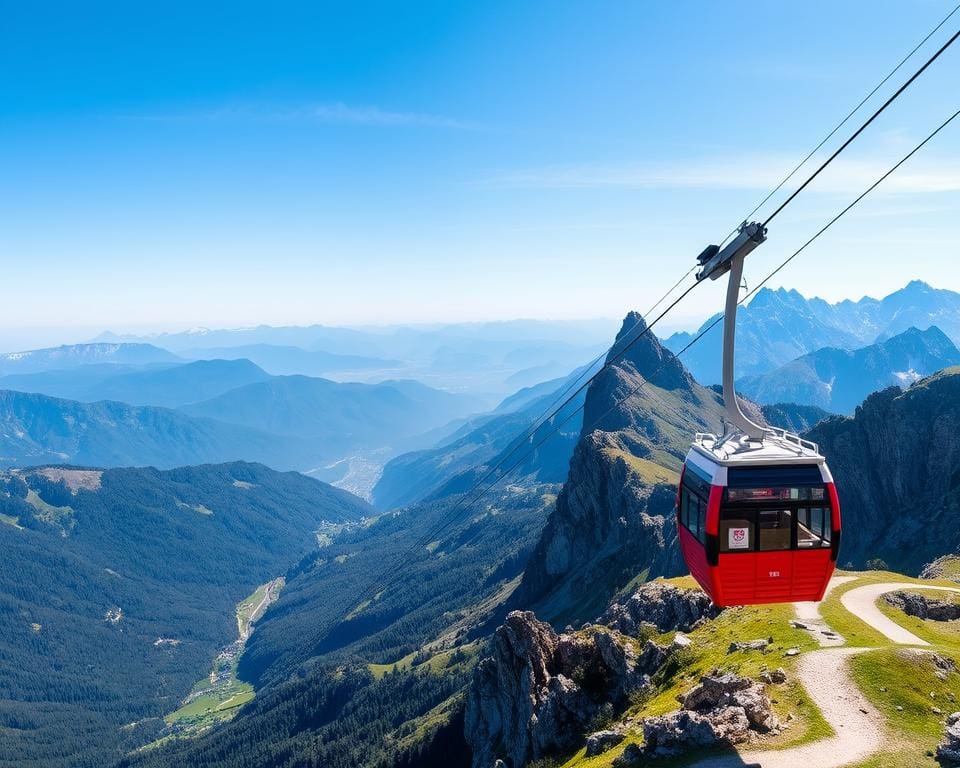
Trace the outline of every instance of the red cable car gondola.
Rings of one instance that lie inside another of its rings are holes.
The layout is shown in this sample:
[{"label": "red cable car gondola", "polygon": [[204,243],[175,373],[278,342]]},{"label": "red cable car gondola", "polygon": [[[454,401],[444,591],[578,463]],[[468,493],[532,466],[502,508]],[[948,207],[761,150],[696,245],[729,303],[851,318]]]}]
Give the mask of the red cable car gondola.
[{"label": "red cable car gondola", "polygon": [[710,245],[698,259],[703,268],[696,279],[717,278],[729,272],[723,343],[723,397],[728,419],[725,435],[697,434],[686,458],[677,495],[677,528],[682,554],[692,576],[718,606],[821,600],[834,569],[840,545],[841,523],[839,502],[832,475],[816,445],[784,430],[759,426],[742,413],[732,385],[736,311],[744,257],[765,239],[766,229],[755,223],[743,224],[736,238],[724,250]]}]

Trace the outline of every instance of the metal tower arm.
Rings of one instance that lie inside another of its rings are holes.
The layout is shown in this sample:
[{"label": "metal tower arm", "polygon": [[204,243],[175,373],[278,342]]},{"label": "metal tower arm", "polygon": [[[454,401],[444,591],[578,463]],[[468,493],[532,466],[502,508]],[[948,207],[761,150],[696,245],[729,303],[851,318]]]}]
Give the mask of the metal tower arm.
[{"label": "metal tower arm", "polygon": [[766,239],[766,229],[756,222],[744,223],[739,229],[737,236],[722,250],[716,246],[710,246],[697,258],[704,267],[697,275],[698,282],[708,277],[714,280],[729,273],[724,316],[722,375],[723,399],[729,423],[735,427],[751,441],[762,441],[766,429],[748,418],[742,411],[736,397],[734,382],[735,333],[739,293],[745,256]]}]

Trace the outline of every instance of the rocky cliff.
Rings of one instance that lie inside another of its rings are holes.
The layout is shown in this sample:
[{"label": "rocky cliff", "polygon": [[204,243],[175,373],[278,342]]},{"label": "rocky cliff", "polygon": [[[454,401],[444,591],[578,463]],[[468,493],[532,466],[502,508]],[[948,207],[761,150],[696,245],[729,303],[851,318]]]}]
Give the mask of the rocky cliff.
[{"label": "rocky cliff", "polygon": [[960,548],[960,529],[955,522],[960,511],[960,367],[953,367],[920,381],[904,392],[895,387],[870,395],[851,417],[826,420],[808,433],[809,438],[818,442],[832,469],[840,494],[844,528],[840,562],[858,565],[872,558],[881,558],[893,569],[917,574],[923,564]]},{"label": "rocky cliff", "polygon": [[[645,585],[625,604],[611,606],[601,623],[561,634],[530,612],[512,611],[493,637],[491,655],[478,664],[466,699],[465,736],[472,750],[474,768],[492,768],[496,765],[523,766],[534,760],[580,747],[587,733],[601,718],[608,720],[623,710],[632,694],[651,688],[651,677],[674,654],[684,649],[685,638],[677,638],[671,646],[650,641],[649,634],[681,628],[691,629],[716,612],[701,592],[680,589],[660,582]],[[624,737],[613,731],[602,731],[591,736],[597,750],[615,744]]]},{"label": "rocky cliff", "polygon": [[613,594],[639,576],[673,575],[681,571],[673,512],[679,469],[694,432],[719,428],[722,412],[720,394],[697,384],[678,359],[650,333],[643,335],[646,325],[637,313],[629,314],[607,360],[627,351],[599,375],[588,389],[584,411],[584,425],[570,465],[569,476],[526,569],[513,603],[517,607],[536,609],[538,615],[555,622],[590,619],[603,609]]}]

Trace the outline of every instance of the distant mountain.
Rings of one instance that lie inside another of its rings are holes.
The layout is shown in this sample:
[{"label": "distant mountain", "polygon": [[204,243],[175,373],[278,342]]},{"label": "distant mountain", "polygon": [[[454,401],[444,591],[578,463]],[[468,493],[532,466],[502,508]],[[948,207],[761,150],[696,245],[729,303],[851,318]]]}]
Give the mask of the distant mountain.
[{"label": "distant mountain", "polygon": [[239,387],[269,379],[269,374],[247,359],[231,360],[213,359],[194,362],[158,370],[139,371],[117,375],[87,389],[79,399],[86,400],[114,400],[136,405],[152,405],[175,407],[208,399]]},{"label": "distant mountain", "polygon": [[[536,350],[539,355],[550,349],[551,359],[558,356],[553,350],[602,344],[616,323],[612,319],[566,321],[516,320],[471,323],[346,327],[316,325],[306,326],[262,326],[234,329],[195,328],[188,331],[144,336],[106,332],[95,341],[111,343],[128,342],[153,343],[176,352],[202,348],[234,347],[259,344],[300,347],[306,350],[320,350],[340,354],[426,360],[443,345],[503,356],[525,348]],[[542,361],[526,361],[527,365]]]},{"label": "distant mountain", "polygon": [[256,460],[282,469],[306,468],[333,455],[325,446],[289,437],[281,437],[247,427],[190,416],[173,410],[150,406],[134,406],[110,401],[83,403],[36,394],[0,390],[0,466],[28,466],[46,463],[67,463],[96,466],[152,466],[167,468],[184,465],[237,460]]},{"label": "distant mountain", "polygon": [[157,363],[173,363],[181,361],[178,357],[164,349],[146,343],[93,343],[89,344],[67,345],[52,348],[0,354],[0,375],[20,374],[71,368],[88,365],[103,363],[140,366]]},{"label": "distant mountain", "polygon": [[320,375],[340,380],[375,381],[384,378],[414,378],[440,388],[499,397],[522,384],[535,383],[531,377],[512,385],[504,381],[521,370],[555,363],[554,372],[529,374],[540,379],[570,370],[600,353],[614,324],[608,320],[584,321],[516,321],[440,325],[337,328],[324,326],[288,327],[268,327],[226,330],[196,329],[182,333],[147,336],[104,334],[97,341],[154,343],[191,359],[246,357],[271,373],[281,375]]},{"label": "distant mountain", "polygon": [[[543,442],[541,447],[522,462],[511,475],[511,482],[516,483],[522,479],[532,483],[559,483],[566,477],[570,459],[582,422],[582,415],[576,411],[583,405],[583,394],[574,399],[554,420],[534,432],[531,439],[518,441],[550,406],[562,403],[560,396],[581,373],[577,370],[569,377],[552,383],[552,389],[531,400],[510,398],[510,402],[520,404],[515,410],[509,407],[473,419],[435,447],[400,455],[387,463],[372,493],[372,501],[378,508],[388,509],[466,491],[504,459],[504,466],[511,466],[522,458],[528,446]],[[561,432],[544,441],[546,433],[569,417]]]},{"label": "distant mountain", "polygon": [[95,341],[116,342],[155,342],[165,348],[179,352],[204,348],[209,349],[256,345],[266,345],[286,347],[300,347],[304,349],[323,349],[336,354],[354,354],[380,356],[382,352],[374,334],[348,328],[317,325],[307,326],[270,326],[263,325],[251,328],[225,329],[197,328],[181,332],[158,334],[154,336],[142,336],[105,332]]},{"label": "distant mountain", "polygon": [[209,398],[234,388],[269,378],[269,374],[247,360],[208,360],[182,364],[150,366],[146,368],[105,364],[86,365],[71,369],[12,375],[0,377],[0,389],[46,394],[51,396],[88,402],[103,400],[113,400],[135,405],[152,405],[173,407]]},{"label": "distant mountain", "polygon": [[391,370],[400,368],[403,364],[396,360],[356,355],[337,354],[320,350],[307,350],[299,347],[264,344],[256,344],[231,347],[185,349],[181,354],[185,357],[193,359],[219,359],[230,360],[247,359],[274,375],[288,375],[297,374],[317,376],[333,372],[349,372],[379,370]]},{"label": "distant mountain", "polygon": [[[920,281],[913,281],[904,288],[880,300],[867,297],[855,302],[849,300],[831,304],[819,298],[807,299],[796,291],[761,289],[747,306],[741,308],[738,314],[736,374],[738,378],[767,373],[805,354],[827,347],[852,350],[881,341],[913,327],[925,330],[935,325],[956,343],[960,344],[960,294],[946,290],[935,289]],[[684,355],[686,365],[700,382],[718,383],[721,375],[721,351],[722,325],[717,325]],[[678,351],[696,335],[683,332],[671,335],[664,343],[671,350]],[[698,332],[703,331],[717,316],[702,324]]]},{"label": "distant mountain", "polygon": [[817,443],[829,462],[838,487],[843,512],[844,534],[840,557],[842,563],[864,564],[870,558],[881,558],[894,569],[913,574],[941,555],[960,551],[960,463],[960,367],[953,367],[921,380],[905,391],[895,387],[870,395],[851,417],[836,417],[821,423],[806,435]]},{"label": "distant mountain", "polygon": [[237,639],[236,605],[261,585],[280,576],[316,548],[316,532],[324,523],[349,524],[373,513],[370,507],[348,494],[296,473],[278,473],[256,464],[238,463],[171,470],[45,468],[0,473],[0,672],[0,728],[0,764],[80,768],[112,764],[119,756],[159,737],[164,716],[176,709],[197,682],[207,678],[217,652]]},{"label": "distant mountain", "polygon": [[279,435],[322,441],[335,451],[374,446],[379,447],[395,445],[397,441],[424,433],[471,412],[479,405],[474,398],[433,389],[412,381],[390,382],[375,385],[343,383],[302,376],[283,376],[237,388],[206,401],[182,407],[183,412]]},{"label": "distant mountain", "polygon": [[[812,308],[807,300],[796,291],[761,289],[748,305],[739,309],[737,322],[736,373],[738,377],[770,371],[805,353],[827,346],[850,348],[860,346],[860,339],[851,333],[828,324]],[[685,364],[698,381],[710,384],[720,382],[722,365],[722,322],[710,330],[684,354]],[[664,345],[675,352],[679,351],[715,320],[716,315],[704,323],[696,333],[677,332],[665,340]]]},{"label": "distant mountain", "polygon": [[783,428],[796,434],[802,434],[826,419],[830,418],[833,414],[815,406],[805,405],[800,405],[793,403],[777,403],[760,406],[760,409],[765,421],[771,426]]},{"label": "distant mountain", "polygon": [[884,341],[852,351],[834,348],[825,348],[803,356],[767,374],[744,377],[736,383],[741,393],[759,403],[788,402],[818,406],[834,413],[852,413],[869,393],[894,385],[908,386],[917,380],[948,366],[960,364],[960,351],[941,330],[933,326],[924,331],[912,328]]},{"label": "distant mountain", "polygon": [[544,364],[522,369],[506,378],[505,383],[512,387],[526,387],[535,386],[544,381],[553,379],[560,376],[570,368],[566,364],[555,361],[550,361]]},{"label": "distant mountain", "polygon": [[833,326],[847,331],[855,336],[865,344],[891,337],[914,327],[925,330],[934,324],[956,343],[960,345],[960,294],[949,290],[937,289],[920,280],[914,280],[903,288],[879,300],[868,297],[855,301],[846,300],[832,305],[819,299],[811,299],[812,310],[826,322]]}]

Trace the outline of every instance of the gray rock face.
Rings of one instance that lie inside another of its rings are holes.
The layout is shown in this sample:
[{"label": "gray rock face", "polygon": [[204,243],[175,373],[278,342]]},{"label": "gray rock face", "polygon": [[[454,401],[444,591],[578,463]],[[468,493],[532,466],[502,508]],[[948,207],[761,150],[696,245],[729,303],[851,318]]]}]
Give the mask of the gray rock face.
[{"label": "gray rock face", "polygon": [[[593,627],[576,635],[558,634],[547,624],[537,620],[532,612],[511,612],[493,638],[493,655],[478,664],[467,696],[465,716],[465,737],[472,750],[474,768],[490,768],[499,758],[512,768],[551,753],[580,746],[585,732],[603,708],[624,706],[630,693],[649,685],[649,677],[667,657],[668,650],[648,640],[638,654],[632,643],[624,642],[605,628]],[[609,743],[610,736],[596,738],[596,748]]]},{"label": "gray rock face", "polygon": [[882,558],[893,570],[913,574],[935,558],[960,549],[960,528],[954,523],[960,513],[960,494],[956,493],[960,471],[960,370],[953,367],[920,381],[904,392],[895,387],[870,395],[851,418],[830,418],[805,435],[818,443],[834,474],[843,509],[844,527],[857,533],[843,539],[841,560],[861,567],[870,558]]},{"label": "gray rock face", "polygon": [[960,619],[960,604],[907,592],[899,591],[884,595],[886,602],[898,608],[908,615],[924,619],[939,621],[951,621]]},{"label": "gray rock face", "polygon": [[945,734],[943,740],[937,748],[937,758],[943,763],[953,765],[960,765],[960,712],[955,712],[947,718]]},{"label": "gray rock face", "polygon": [[711,712],[709,716],[684,710],[644,720],[643,729],[646,756],[659,757],[681,754],[690,750],[712,747],[721,744],[735,744],[743,742],[749,737],[750,724],[742,708],[730,706]]},{"label": "gray rock face", "polygon": [[698,590],[681,589],[661,581],[654,581],[642,585],[625,602],[612,604],[597,622],[628,635],[638,635],[642,624],[651,624],[660,632],[679,630],[686,632],[690,631],[707,619],[716,617],[719,613],[706,594]]}]

